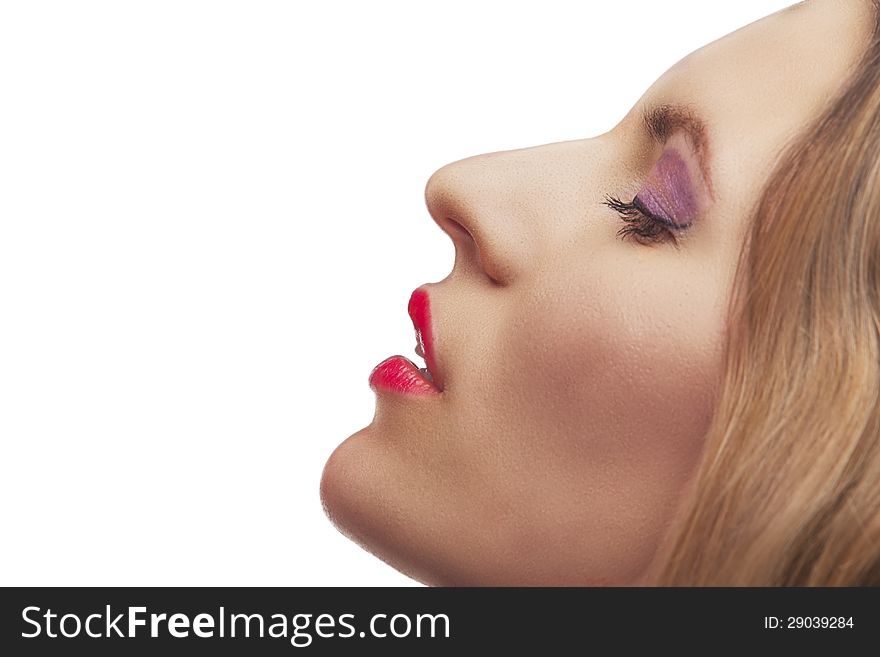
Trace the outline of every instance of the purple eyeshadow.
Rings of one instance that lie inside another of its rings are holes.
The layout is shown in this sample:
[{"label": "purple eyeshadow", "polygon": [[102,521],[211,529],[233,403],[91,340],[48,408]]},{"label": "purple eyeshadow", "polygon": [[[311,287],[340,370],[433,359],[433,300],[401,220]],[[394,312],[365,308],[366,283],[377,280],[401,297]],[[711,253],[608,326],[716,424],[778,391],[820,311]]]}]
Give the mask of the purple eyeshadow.
[{"label": "purple eyeshadow", "polygon": [[637,194],[637,198],[651,214],[680,226],[688,225],[695,219],[697,212],[697,202],[686,163],[676,151],[668,150],[663,153],[642,190]]}]

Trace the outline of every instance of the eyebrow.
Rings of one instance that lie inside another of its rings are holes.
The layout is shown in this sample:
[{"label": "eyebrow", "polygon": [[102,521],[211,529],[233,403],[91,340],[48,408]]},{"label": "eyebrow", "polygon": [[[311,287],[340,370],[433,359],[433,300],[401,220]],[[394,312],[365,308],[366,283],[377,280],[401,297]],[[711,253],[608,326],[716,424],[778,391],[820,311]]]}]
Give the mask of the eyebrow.
[{"label": "eyebrow", "polygon": [[692,109],[684,105],[668,104],[646,106],[642,113],[642,117],[644,128],[654,142],[662,146],[675,131],[682,130],[688,135],[692,143],[701,172],[712,196],[714,196],[709,164],[708,131],[705,121],[698,116]]}]

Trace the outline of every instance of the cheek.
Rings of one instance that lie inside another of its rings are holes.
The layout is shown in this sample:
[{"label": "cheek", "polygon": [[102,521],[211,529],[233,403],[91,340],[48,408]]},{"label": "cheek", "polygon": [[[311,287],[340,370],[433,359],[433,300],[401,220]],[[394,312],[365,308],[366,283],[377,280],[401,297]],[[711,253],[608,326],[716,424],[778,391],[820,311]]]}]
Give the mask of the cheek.
[{"label": "cheek", "polygon": [[507,370],[500,378],[508,389],[506,398],[519,400],[515,412],[519,422],[554,438],[552,445],[556,453],[574,461],[588,460],[590,464],[623,465],[631,469],[641,464],[656,473],[658,467],[682,468],[690,464],[709,424],[720,363],[720,349],[723,326],[723,284],[714,277],[680,269],[642,271],[636,267],[604,266],[598,262],[575,278],[571,271],[549,282],[543,280],[541,291],[525,295],[511,310],[510,328],[504,337],[510,357],[505,361]]}]

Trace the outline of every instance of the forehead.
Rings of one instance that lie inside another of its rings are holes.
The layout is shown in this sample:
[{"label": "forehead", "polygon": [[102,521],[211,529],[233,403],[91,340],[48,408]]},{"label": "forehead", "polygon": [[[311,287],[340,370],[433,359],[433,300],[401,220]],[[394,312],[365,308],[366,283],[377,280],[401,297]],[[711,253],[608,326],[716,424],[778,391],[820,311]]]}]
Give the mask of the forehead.
[{"label": "forehead", "polygon": [[689,105],[705,120],[718,199],[732,214],[742,214],[749,193],[767,176],[776,157],[787,141],[801,130],[806,124],[839,89],[845,78],[854,68],[868,41],[873,20],[871,0],[808,0],[750,24],[695,51],[674,65],[651,86],[627,118],[634,127],[639,108],[646,104],[679,103]]},{"label": "forehead", "polygon": [[813,0],[793,6],[750,24],[693,52],[669,69],[649,90],[646,95],[672,93],[684,98],[691,97],[694,103],[706,102],[708,112],[721,123],[733,126],[763,126],[769,133],[795,130],[807,119],[813,116],[840,86],[844,76],[851,71],[866,46],[873,17],[868,0]]}]

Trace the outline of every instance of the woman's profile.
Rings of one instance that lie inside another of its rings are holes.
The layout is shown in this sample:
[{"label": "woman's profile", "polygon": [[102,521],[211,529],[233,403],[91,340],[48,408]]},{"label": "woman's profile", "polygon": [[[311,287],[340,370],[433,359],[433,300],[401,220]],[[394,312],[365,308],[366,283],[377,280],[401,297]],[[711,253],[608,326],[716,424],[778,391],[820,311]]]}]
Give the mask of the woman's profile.
[{"label": "woman's profile", "polygon": [[424,369],[402,355],[385,359],[369,375],[377,399],[374,420],[336,448],[324,467],[320,492],[325,511],[341,532],[410,577],[430,585],[880,585],[880,3],[870,0],[806,0],[738,30],[690,54],[662,75],[613,129],[596,137],[474,156],[448,164],[429,177],[425,192],[428,211],[455,244],[455,264],[446,279],[417,288],[407,303]]}]

